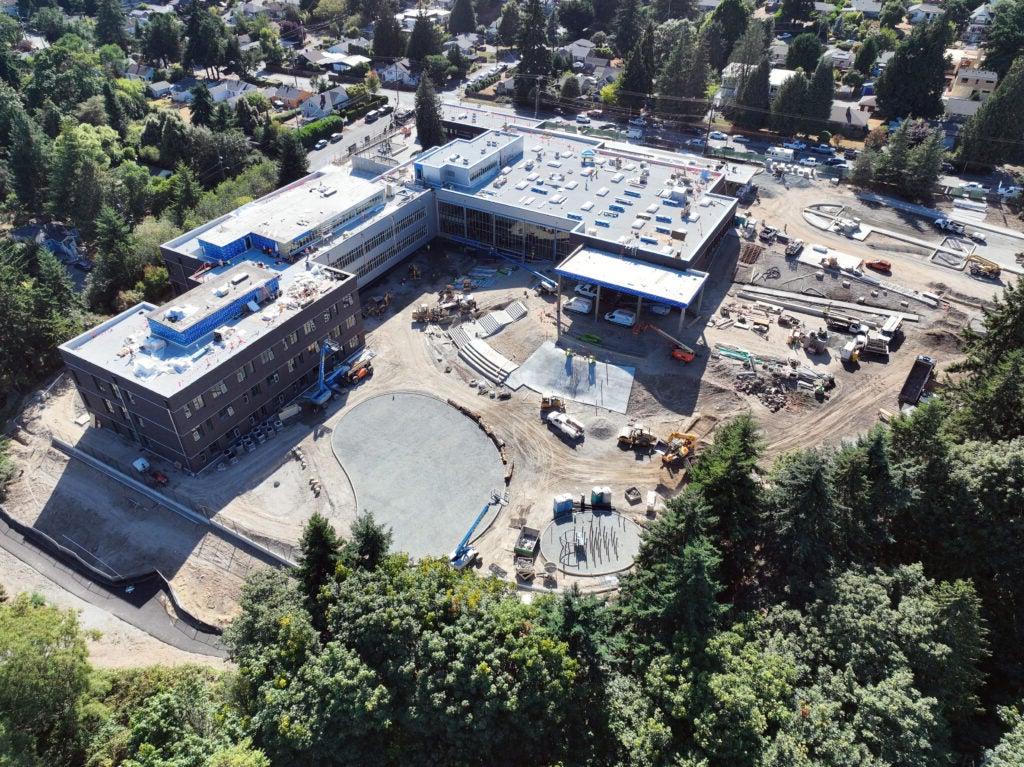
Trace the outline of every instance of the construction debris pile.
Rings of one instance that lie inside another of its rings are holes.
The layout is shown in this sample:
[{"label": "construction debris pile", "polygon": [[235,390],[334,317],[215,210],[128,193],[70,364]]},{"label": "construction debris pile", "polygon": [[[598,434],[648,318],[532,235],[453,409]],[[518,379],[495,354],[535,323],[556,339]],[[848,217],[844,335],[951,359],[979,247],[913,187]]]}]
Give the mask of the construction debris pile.
[{"label": "construction debris pile", "polygon": [[812,394],[817,401],[823,402],[831,398],[829,393],[835,386],[834,376],[828,373],[821,373],[799,365],[798,359],[792,358],[787,360],[755,355],[748,351],[729,344],[716,344],[716,353],[721,357],[739,362],[743,365],[744,369],[736,375],[735,389],[739,392],[755,396],[773,413],[786,407],[794,393]]}]

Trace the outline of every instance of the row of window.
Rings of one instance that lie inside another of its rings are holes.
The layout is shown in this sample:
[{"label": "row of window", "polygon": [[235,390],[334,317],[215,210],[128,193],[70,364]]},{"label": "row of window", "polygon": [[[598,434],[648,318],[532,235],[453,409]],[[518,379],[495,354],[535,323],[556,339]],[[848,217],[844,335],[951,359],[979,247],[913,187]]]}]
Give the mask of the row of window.
[{"label": "row of window", "polygon": [[358,275],[361,277],[366,275],[393,259],[407,248],[426,235],[428,229],[424,226],[419,228],[408,235],[399,240],[384,251],[368,261],[361,266],[358,271]]}]

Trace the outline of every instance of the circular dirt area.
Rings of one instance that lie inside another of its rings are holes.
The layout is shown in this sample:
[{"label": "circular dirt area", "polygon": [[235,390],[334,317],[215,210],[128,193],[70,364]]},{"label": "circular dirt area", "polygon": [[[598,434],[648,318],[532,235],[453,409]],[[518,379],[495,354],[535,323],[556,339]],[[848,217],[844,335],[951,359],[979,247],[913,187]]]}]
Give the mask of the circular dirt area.
[{"label": "circular dirt area", "polygon": [[640,540],[640,529],[637,524],[614,511],[586,511],[563,515],[553,520],[541,533],[541,552],[546,560],[556,564],[560,570],[568,574],[583,576],[598,576],[619,572],[631,566],[639,550]]},{"label": "circular dirt area", "polygon": [[[414,557],[449,555],[494,492],[504,491],[504,468],[497,449],[476,423],[443,401],[425,394],[398,392],[375,396],[356,405],[336,423],[332,437],[333,450],[352,483],[359,512],[372,511],[377,522],[390,526],[393,532],[392,550],[406,552]],[[499,507],[493,506],[476,529],[477,536],[485,530]]]}]

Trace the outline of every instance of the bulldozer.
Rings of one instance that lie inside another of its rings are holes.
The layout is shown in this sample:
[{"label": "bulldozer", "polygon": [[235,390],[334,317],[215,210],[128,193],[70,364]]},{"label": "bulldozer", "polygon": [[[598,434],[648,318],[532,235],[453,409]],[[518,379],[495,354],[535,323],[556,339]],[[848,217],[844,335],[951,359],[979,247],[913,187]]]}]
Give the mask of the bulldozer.
[{"label": "bulldozer", "polygon": [[552,395],[547,395],[542,397],[540,407],[542,411],[552,411],[565,412],[565,405],[563,399],[560,397]]},{"label": "bulldozer", "polygon": [[665,466],[681,461],[692,454],[696,448],[699,439],[698,435],[691,433],[672,432],[664,441],[667,447],[662,457],[662,465]]},{"label": "bulldozer", "polygon": [[627,426],[620,430],[618,437],[618,444],[620,448],[638,450],[636,449],[651,450],[657,442],[657,439],[651,431],[641,424],[635,424],[637,425]]},{"label": "bulldozer", "polygon": [[966,262],[971,274],[975,276],[980,276],[992,279],[1000,278],[1001,268],[997,263],[974,254],[967,257]]}]

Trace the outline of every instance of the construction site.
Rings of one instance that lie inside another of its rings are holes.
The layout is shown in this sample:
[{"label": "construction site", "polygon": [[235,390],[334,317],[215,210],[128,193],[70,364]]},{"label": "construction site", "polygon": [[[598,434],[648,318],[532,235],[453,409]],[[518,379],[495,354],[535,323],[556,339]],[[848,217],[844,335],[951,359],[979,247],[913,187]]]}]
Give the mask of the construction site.
[{"label": "construction site", "polygon": [[[465,245],[435,241],[360,291],[367,364],[315,404],[294,408],[279,429],[221,469],[191,474],[153,457],[144,477],[136,469],[139,447],[91,423],[74,387],[63,377],[35,397],[18,418],[11,449],[21,471],[9,491],[9,512],[114,576],[154,568],[167,578],[184,608],[217,627],[232,619],[243,579],[254,569],[294,561],[302,525],[315,510],[325,515],[343,535],[359,513],[370,512],[393,531],[394,547],[415,557],[436,556],[532,591],[613,591],[634,562],[643,529],[684,486],[691,460],[714,441],[716,426],[739,413],[752,412],[763,429],[769,455],[851,439],[929,396],[936,371],[958,359],[960,333],[977,321],[985,304],[1019,274],[1024,235],[999,210],[931,213],[902,209],[817,180],[760,172],[758,200],[742,208],[706,265],[699,299],[685,309],[660,301],[661,275],[643,287],[610,289],[578,281],[588,264],[521,263]],[[966,216],[966,229],[946,231],[935,222]],[[115,471],[106,475],[80,456],[89,456]]]}]

